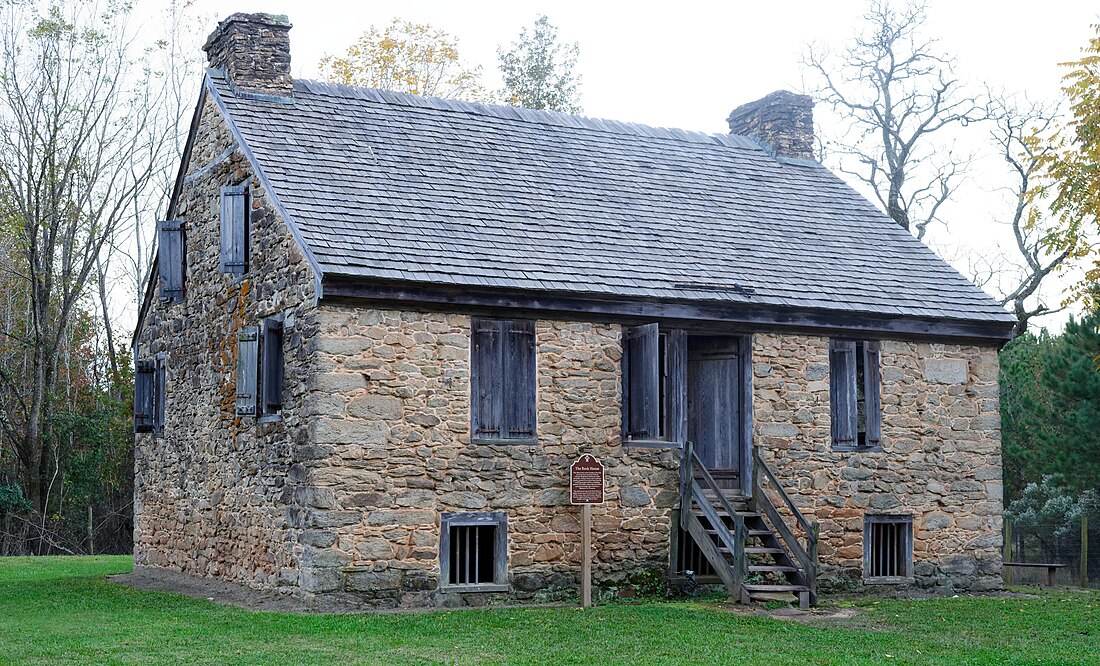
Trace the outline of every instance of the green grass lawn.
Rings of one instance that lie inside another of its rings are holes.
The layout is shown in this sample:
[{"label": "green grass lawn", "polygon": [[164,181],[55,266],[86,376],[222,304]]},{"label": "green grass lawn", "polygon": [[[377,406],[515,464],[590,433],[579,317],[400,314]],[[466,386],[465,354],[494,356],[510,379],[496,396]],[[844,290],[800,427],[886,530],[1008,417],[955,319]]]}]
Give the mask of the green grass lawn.
[{"label": "green grass lawn", "polygon": [[128,557],[74,557],[66,558],[0,558],[0,662],[23,664],[62,663],[225,664],[610,663],[896,664],[1100,664],[1100,594],[1069,591],[1044,592],[1040,598],[965,598],[907,601],[863,601],[864,611],[854,618],[813,625],[736,614],[704,603],[656,603],[606,606],[593,609],[566,608],[465,610],[402,614],[312,615],[249,612],[183,596],[133,590],[104,581],[104,574],[128,572],[132,563]]}]

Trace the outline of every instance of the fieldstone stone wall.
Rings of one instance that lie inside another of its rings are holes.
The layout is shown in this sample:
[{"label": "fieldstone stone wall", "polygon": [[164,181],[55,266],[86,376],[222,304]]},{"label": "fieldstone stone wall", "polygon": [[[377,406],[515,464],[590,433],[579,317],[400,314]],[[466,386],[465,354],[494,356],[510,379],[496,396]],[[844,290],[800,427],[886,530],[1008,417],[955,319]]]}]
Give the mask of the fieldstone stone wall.
[{"label": "fieldstone stone wall", "polygon": [[[135,445],[135,565],[164,567],[190,574],[223,578],[265,588],[298,584],[294,549],[298,533],[288,525],[288,509],[295,500],[287,485],[297,445],[307,437],[300,408],[313,357],[308,341],[317,330],[312,271],[259,181],[255,178],[215,106],[208,102],[203,109],[178,209],[179,216],[186,218],[186,299],[170,305],[154,297],[139,329],[137,354],[140,359],[166,352],[166,420],[163,437],[139,433]],[[238,417],[235,412],[237,331],[277,313],[285,314],[285,404],[281,422],[260,424],[252,417]],[[222,275],[219,268],[220,187],[245,182],[251,186],[250,267],[245,276]]]},{"label": "fieldstone stone wall", "polygon": [[831,451],[828,338],[759,334],[754,339],[755,441],[802,511],[820,520],[821,585],[834,588],[858,586],[862,581],[864,516],[868,514],[900,514],[913,516],[914,546],[914,585],[943,591],[1000,589],[1001,585],[1002,497],[997,348],[988,347],[889,341],[881,342],[883,441],[881,452],[837,452]]},{"label": "fieldstone stone wall", "polygon": [[304,409],[314,454],[292,475],[308,480],[299,490],[303,507],[296,521],[303,529],[297,554],[302,565],[301,588],[305,594],[351,593],[380,605],[411,605],[485,603],[486,595],[454,595],[439,591],[439,531],[442,512],[503,511],[508,513],[508,566],[513,598],[554,599],[555,591],[574,596],[579,568],[579,508],[568,505],[568,465],[582,453],[591,453],[607,465],[607,504],[594,507],[595,585],[618,586],[638,571],[667,569],[670,513],[677,498],[678,450],[628,449],[620,445],[620,326],[610,324],[539,321],[537,325],[538,446],[475,446],[470,444],[470,323],[469,316],[323,305],[317,351],[320,373],[312,381]]}]

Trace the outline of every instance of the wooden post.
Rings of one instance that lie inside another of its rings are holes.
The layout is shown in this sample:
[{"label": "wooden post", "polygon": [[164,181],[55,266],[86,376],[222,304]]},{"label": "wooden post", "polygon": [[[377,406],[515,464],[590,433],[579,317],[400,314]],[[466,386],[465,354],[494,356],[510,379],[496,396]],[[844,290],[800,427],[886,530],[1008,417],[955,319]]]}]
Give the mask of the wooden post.
[{"label": "wooden post", "polygon": [[93,510],[92,505],[90,502],[87,506],[87,522],[88,548],[89,555],[94,555],[95,553],[94,533],[93,526]]},{"label": "wooden post", "polygon": [[582,607],[588,607],[592,606],[591,597],[591,504],[582,504],[582,574],[581,587]]},{"label": "wooden post", "polygon": [[[1012,562],[1013,527],[1011,520],[1005,519],[1004,525],[1003,562]],[[1011,567],[1003,567],[1003,578],[1006,586],[1012,583]]]},{"label": "wooden post", "polygon": [[1081,522],[1081,539],[1080,562],[1080,585],[1083,589],[1088,587],[1088,516],[1082,513]]}]

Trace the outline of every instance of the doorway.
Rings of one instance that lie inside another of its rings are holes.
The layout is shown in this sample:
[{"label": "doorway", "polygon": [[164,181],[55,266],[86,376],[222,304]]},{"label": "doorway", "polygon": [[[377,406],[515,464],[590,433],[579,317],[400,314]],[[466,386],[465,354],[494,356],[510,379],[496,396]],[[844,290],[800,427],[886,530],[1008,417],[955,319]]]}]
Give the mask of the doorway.
[{"label": "doorway", "polygon": [[738,336],[697,336],[688,336],[687,353],[687,387],[688,439],[692,442],[696,453],[720,487],[733,489],[742,488],[742,471],[745,467],[742,458],[742,371]]}]

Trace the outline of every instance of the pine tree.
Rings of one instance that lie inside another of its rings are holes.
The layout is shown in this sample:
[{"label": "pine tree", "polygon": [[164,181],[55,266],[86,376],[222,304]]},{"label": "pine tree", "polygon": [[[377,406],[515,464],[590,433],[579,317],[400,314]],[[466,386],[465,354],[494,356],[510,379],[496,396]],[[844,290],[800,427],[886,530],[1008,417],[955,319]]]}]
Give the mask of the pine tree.
[{"label": "pine tree", "polygon": [[1044,332],[1037,336],[1028,334],[1014,340],[1001,351],[1001,401],[1004,480],[1008,498],[1019,498],[1025,486],[1051,474],[1076,491],[1100,490],[1100,337],[1100,310],[1080,321],[1071,319],[1060,336],[1051,336]]},{"label": "pine tree", "polygon": [[1061,475],[1071,486],[1080,490],[1100,489],[1100,372],[1097,367],[1097,361],[1100,357],[1100,309],[1094,314],[1079,321],[1071,320],[1043,363],[1042,383],[1057,397],[1056,412],[1050,416],[1058,426],[1057,432],[1047,433],[1044,452],[1050,457],[1051,472]]},{"label": "pine tree", "polygon": [[1052,337],[1044,330],[1039,335],[1027,334],[1017,337],[1004,347],[1000,355],[1000,402],[1002,435],[1003,477],[1006,495],[1010,498],[1018,498],[1027,484],[1039,479],[1046,462],[1045,443],[1056,438],[1057,427],[1050,417],[1054,412],[1055,395],[1041,382],[1043,361],[1049,353],[1052,343]]}]

